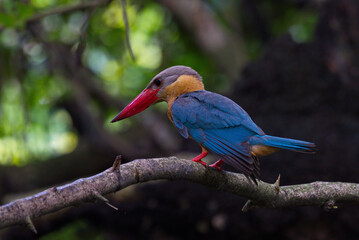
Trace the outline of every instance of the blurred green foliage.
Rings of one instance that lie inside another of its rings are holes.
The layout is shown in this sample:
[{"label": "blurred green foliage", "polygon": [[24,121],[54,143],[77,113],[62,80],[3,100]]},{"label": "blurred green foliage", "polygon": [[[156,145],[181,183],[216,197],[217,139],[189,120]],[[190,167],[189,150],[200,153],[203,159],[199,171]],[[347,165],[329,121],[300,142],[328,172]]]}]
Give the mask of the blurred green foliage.
[{"label": "blurred green foliage", "polygon": [[[301,43],[310,42],[314,36],[314,29],[316,25],[318,17],[318,13],[315,9],[296,6],[293,1],[273,0],[266,0],[264,1],[258,1],[257,9],[262,18],[262,26],[252,25],[256,22],[248,25],[248,21],[254,21],[250,19],[241,19],[244,23],[244,37],[246,41],[247,50],[249,58],[253,60],[259,57],[267,45],[263,42],[264,40],[259,31],[263,31],[263,27],[268,31],[269,39],[265,39],[270,41],[285,34],[289,34],[295,42]],[[242,12],[244,18],[250,18],[246,12]]]},{"label": "blurred green foliage", "polygon": [[288,4],[282,5],[278,5],[281,7],[273,7],[273,4],[269,4],[264,1],[263,6],[263,11],[267,12],[271,20],[270,30],[273,35],[277,37],[287,32],[290,34],[294,41],[299,42],[309,42],[313,37],[313,31],[317,21],[318,13],[312,9],[299,9]]},{"label": "blurred green foliage", "polygon": [[[31,0],[28,4],[22,1],[0,0],[0,120],[0,164],[24,165],[30,161],[45,160],[52,156],[68,153],[74,150],[79,140],[68,112],[59,106],[60,101],[72,95],[72,91],[69,79],[49,67],[49,56],[41,41],[33,38],[26,29],[26,20],[41,12],[67,5],[76,5],[82,1],[62,0]],[[155,3],[146,1],[128,1],[127,10],[130,27],[130,40],[136,59],[136,63],[130,59],[125,42],[125,30],[122,14],[121,4],[114,0],[109,6],[92,11],[87,30],[86,47],[83,57],[83,63],[98,76],[97,80],[109,94],[126,102],[138,94],[158,71],[168,66],[180,64],[190,66],[195,69],[202,75],[209,90],[222,91],[229,87],[225,77],[217,73],[213,63],[195,45],[191,36],[184,34],[167,10]],[[286,6],[282,9],[271,1],[265,1],[260,4],[260,8],[270,20],[270,32],[275,36],[289,32],[295,41],[302,42],[310,41],[317,17],[313,12],[300,10]],[[79,11],[74,13],[51,15],[42,19],[41,23],[46,41],[57,42],[76,48],[79,43],[87,12]],[[249,55],[255,59],[263,50],[265,45],[247,29],[244,34]],[[108,126],[107,122],[116,114],[116,108],[105,112],[105,129],[120,132],[124,125]],[[214,6],[221,6],[222,1],[212,1]],[[164,108],[164,105],[159,105],[158,108]]]},{"label": "blurred green foliage", "polygon": [[62,239],[81,240],[85,239],[92,240],[96,240],[105,239],[103,235],[95,228],[90,228],[86,222],[84,221],[79,220],[79,221],[72,222],[56,231],[50,233],[39,238],[41,240],[64,240]]}]

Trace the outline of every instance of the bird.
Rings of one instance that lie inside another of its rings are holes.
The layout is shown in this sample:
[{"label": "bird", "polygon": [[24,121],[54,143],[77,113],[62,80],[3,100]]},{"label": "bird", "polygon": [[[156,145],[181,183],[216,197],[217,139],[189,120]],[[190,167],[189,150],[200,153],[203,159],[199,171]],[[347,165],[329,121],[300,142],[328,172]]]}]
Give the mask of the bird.
[{"label": "bird", "polygon": [[282,149],[305,153],[313,153],[317,150],[315,144],[310,142],[266,135],[260,127],[256,125],[247,112],[235,102],[228,98],[219,94],[205,90],[202,78],[197,71],[187,66],[178,65],[167,68],[154,77],[143,91],[119,113],[115,117],[111,122],[116,122],[139,113],[156,103],[164,101],[168,103],[168,108],[167,113],[168,117],[182,136],[187,139],[192,139],[199,144],[202,150],[200,154],[191,160],[205,166],[207,164],[201,160],[211,152],[219,156],[219,160],[209,166],[220,171],[222,170],[221,165],[225,163],[242,173],[251,181],[257,184],[260,174],[259,162],[258,157],[270,154]]}]

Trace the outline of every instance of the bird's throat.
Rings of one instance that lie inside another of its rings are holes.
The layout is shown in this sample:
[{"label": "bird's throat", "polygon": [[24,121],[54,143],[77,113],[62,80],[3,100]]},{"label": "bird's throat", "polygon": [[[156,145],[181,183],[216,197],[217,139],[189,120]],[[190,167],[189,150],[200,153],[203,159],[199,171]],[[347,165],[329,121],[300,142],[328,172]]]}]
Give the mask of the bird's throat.
[{"label": "bird's throat", "polygon": [[173,122],[172,114],[171,109],[173,103],[176,98],[183,94],[196,91],[203,90],[204,90],[204,86],[202,81],[194,76],[190,75],[182,75],[173,83],[166,87],[160,96],[163,99],[168,103],[168,115],[169,119]]}]

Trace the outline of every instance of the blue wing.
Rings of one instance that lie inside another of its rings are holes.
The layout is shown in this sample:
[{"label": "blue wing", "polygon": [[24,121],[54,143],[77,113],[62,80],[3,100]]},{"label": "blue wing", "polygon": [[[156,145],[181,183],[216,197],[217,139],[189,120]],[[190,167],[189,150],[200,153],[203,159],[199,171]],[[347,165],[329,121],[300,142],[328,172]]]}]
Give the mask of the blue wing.
[{"label": "blue wing", "polygon": [[258,135],[264,135],[264,132],[254,123],[250,117],[241,107],[231,100],[221,95],[206,91],[198,91],[184,94],[177,98],[173,103],[171,109],[173,120],[176,127],[183,137],[188,138],[189,136],[206,148],[221,156],[222,160],[238,169],[247,175],[258,177],[259,173],[258,161],[251,155],[248,140],[251,136]]}]

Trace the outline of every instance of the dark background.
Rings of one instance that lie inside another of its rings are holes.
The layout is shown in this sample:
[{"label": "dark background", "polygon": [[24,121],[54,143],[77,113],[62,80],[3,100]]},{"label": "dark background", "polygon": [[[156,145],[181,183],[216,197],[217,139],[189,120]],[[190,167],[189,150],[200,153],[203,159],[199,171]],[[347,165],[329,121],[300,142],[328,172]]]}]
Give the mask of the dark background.
[{"label": "dark background", "polygon": [[[283,151],[261,159],[261,180],[273,183],[280,172],[282,185],[306,183],[316,181],[336,181],[359,182],[359,2],[355,0],[251,0],[207,1],[187,0],[127,1],[130,30],[130,40],[137,61],[131,61],[125,41],[125,30],[120,2],[110,1],[93,8],[84,7],[78,10],[62,11],[61,7],[97,1],[36,0],[13,1],[0,1],[0,200],[3,204],[15,199],[33,194],[43,189],[97,173],[109,167],[117,154],[122,154],[125,162],[138,158],[173,156],[191,158],[201,151],[195,142],[183,140],[166,118],[166,104],[153,107],[133,118],[114,124],[108,124],[120,109],[141,91],[152,77],[165,68],[178,64],[191,66],[203,76],[206,89],[228,96],[242,106],[266,133],[315,142],[319,150],[315,156]],[[212,239],[225,238],[248,239],[359,239],[359,210],[357,206],[339,205],[338,209],[329,212],[317,207],[302,207],[274,210],[258,209],[245,213],[240,211],[246,199],[191,183],[179,181],[158,181],[129,187],[107,197],[120,211],[115,211],[102,203],[87,203],[33,220],[39,233],[35,235],[27,228],[13,227],[0,231],[0,239],[184,239]],[[42,17],[38,14],[54,9],[60,13]]]}]

